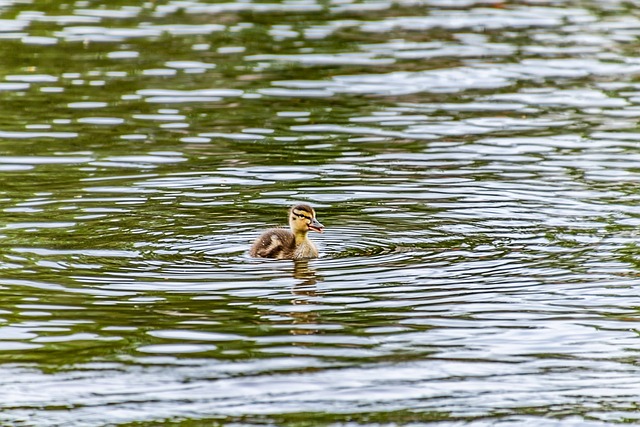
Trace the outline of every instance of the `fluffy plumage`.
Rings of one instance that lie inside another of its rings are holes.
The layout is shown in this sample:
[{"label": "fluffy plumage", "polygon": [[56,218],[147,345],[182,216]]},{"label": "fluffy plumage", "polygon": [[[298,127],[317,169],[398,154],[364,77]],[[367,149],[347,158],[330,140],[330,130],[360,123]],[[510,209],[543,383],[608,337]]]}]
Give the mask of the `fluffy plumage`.
[{"label": "fluffy plumage", "polygon": [[322,233],[324,227],[321,223],[317,221],[315,211],[311,206],[305,204],[301,204],[292,207],[289,211],[289,230],[282,228],[273,228],[266,231],[255,240],[250,250],[250,255],[254,257],[284,259],[296,259],[313,258],[318,256],[318,251],[314,243],[308,239],[307,235],[309,231],[314,231]]}]

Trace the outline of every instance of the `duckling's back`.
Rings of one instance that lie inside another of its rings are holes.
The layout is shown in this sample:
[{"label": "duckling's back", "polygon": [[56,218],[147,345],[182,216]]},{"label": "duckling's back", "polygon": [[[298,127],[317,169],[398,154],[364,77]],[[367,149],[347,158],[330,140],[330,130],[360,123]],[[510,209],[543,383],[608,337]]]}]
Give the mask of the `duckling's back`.
[{"label": "duckling's back", "polygon": [[284,259],[289,259],[293,258],[296,250],[295,239],[294,235],[289,230],[282,228],[273,228],[266,231],[255,240],[250,250],[250,256],[254,257]]}]

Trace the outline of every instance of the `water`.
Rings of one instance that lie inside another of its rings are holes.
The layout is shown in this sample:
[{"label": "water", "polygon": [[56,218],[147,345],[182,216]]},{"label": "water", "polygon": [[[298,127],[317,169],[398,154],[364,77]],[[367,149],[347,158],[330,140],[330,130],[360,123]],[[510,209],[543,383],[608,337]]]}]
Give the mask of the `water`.
[{"label": "water", "polygon": [[[49,2],[8,0],[0,3],[1,100],[0,143],[0,422],[4,425],[44,426],[263,425],[292,426],[605,426],[638,423],[640,286],[639,210],[640,24],[636,1],[296,1],[207,3],[203,1],[113,2]],[[312,203],[327,232],[314,235],[321,258],[302,262],[250,259],[246,250],[262,229],[286,223],[286,209],[295,202]]]}]

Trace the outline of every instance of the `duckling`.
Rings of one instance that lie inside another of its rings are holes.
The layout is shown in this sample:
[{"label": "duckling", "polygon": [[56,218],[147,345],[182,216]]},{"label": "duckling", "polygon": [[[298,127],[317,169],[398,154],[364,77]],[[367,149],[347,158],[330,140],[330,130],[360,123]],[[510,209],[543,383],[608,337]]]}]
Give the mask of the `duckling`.
[{"label": "duckling", "polygon": [[250,255],[254,257],[284,259],[296,259],[313,258],[318,257],[318,251],[315,245],[307,236],[308,231],[323,232],[324,227],[316,218],[315,210],[310,206],[305,204],[298,204],[289,209],[289,223],[290,231],[283,228],[273,228],[266,231],[255,240],[250,250]]}]

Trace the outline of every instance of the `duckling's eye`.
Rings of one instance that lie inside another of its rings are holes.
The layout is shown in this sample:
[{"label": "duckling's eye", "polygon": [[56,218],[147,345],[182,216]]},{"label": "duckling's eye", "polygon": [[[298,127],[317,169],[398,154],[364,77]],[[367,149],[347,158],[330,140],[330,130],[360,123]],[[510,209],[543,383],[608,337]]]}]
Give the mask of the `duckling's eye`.
[{"label": "duckling's eye", "polygon": [[310,220],[312,219],[310,218],[305,215],[294,212],[293,211],[293,215],[297,216],[298,218],[302,218]]}]

